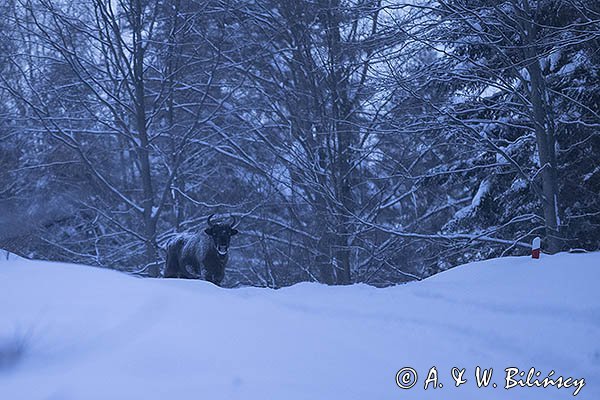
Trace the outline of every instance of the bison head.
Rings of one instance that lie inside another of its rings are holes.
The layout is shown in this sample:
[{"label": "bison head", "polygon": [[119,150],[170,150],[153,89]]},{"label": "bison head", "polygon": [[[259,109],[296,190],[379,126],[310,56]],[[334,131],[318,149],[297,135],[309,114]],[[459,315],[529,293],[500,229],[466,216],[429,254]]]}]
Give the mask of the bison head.
[{"label": "bison head", "polygon": [[235,229],[237,225],[237,221],[235,217],[230,217],[229,223],[217,223],[212,220],[214,213],[208,217],[208,227],[204,232],[211,237],[215,248],[218,254],[222,256],[227,255],[231,237],[239,232]]}]

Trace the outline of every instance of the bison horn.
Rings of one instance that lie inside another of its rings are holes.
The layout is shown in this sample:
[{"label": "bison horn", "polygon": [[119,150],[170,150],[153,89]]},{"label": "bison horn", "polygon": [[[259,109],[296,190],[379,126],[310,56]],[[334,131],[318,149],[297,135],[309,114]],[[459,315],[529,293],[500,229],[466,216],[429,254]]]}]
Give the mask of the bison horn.
[{"label": "bison horn", "polygon": [[214,224],[213,220],[212,222],[212,218],[213,218],[215,214],[211,214],[208,218],[207,222],[208,226],[212,227]]},{"label": "bison horn", "polygon": [[236,217],[232,215],[230,215],[231,222],[230,224],[231,228],[236,228],[239,222],[240,221],[237,221]]}]

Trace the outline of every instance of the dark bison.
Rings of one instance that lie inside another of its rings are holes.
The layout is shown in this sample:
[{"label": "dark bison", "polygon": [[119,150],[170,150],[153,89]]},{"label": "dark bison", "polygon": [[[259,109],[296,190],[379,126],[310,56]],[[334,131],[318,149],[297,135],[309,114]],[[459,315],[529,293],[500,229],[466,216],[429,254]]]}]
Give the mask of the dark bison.
[{"label": "dark bison", "polygon": [[228,250],[231,236],[238,234],[236,217],[231,217],[229,223],[216,223],[212,221],[214,214],[208,217],[208,227],[202,232],[180,234],[169,241],[166,247],[166,262],[164,274],[164,278],[185,278],[189,279],[202,278],[219,286],[224,277],[224,272],[228,259]]}]

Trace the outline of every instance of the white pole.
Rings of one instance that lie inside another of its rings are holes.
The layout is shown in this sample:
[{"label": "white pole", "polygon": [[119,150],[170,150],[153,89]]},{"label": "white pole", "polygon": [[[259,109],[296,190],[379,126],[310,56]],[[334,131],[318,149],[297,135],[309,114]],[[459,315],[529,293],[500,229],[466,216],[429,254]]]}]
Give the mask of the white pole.
[{"label": "white pole", "polygon": [[541,246],[541,240],[539,237],[535,237],[533,240],[532,245],[532,258],[538,259],[540,258]]}]

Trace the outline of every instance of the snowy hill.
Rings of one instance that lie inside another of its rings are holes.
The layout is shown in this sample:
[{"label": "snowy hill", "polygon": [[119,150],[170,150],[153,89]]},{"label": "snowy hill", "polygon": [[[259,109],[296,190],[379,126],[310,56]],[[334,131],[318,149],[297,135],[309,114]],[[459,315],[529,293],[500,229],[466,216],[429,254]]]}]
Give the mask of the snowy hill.
[{"label": "snowy hill", "polygon": [[[421,282],[381,289],[360,285],[342,287],[302,284],[276,291],[256,288],[222,289],[201,281],[139,279],[112,271],[65,264],[14,259],[0,260],[0,399],[105,399],[571,399],[576,388],[505,388],[505,368],[516,367],[527,373],[532,366],[540,373],[540,381],[554,369],[554,375],[586,380],[576,399],[600,399],[600,253],[590,254],[565,254],[534,260],[527,258],[506,258],[464,265]],[[396,371],[409,366],[418,371],[418,383],[410,390],[401,389],[395,384]],[[474,375],[476,366],[494,369],[490,387],[477,389]],[[443,388],[422,389],[430,367],[435,366]],[[452,367],[465,368],[466,383],[456,388],[450,372]]]}]

